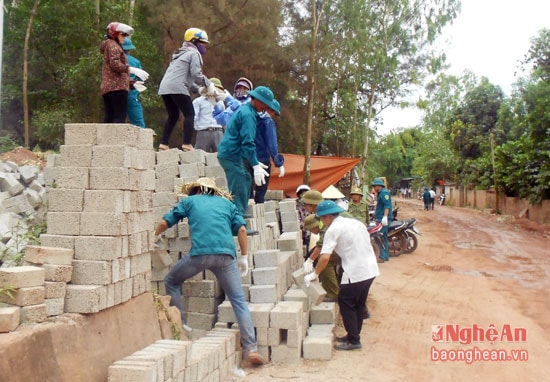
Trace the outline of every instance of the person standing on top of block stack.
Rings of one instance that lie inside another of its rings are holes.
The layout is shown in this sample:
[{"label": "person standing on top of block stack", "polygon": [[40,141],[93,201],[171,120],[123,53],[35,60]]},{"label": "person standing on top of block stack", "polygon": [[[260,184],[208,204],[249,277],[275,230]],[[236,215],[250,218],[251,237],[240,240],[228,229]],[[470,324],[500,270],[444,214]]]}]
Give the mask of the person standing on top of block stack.
[{"label": "person standing on top of block stack", "polygon": [[251,191],[251,176],[244,163],[244,159],[252,166],[253,170],[254,181],[257,186],[263,186],[266,182],[265,178],[270,175],[266,170],[268,166],[258,161],[255,144],[257,123],[259,119],[259,113],[264,113],[271,109],[278,113],[280,112],[275,101],[273,93],[268,87],[260,86],[248,93],[252,100],[242,105],[234,114],[227,126],[223,137],[218,146],[218,159],[226,175],[229,190],[234,197],[234,201],[240,213],[245,216]]}]

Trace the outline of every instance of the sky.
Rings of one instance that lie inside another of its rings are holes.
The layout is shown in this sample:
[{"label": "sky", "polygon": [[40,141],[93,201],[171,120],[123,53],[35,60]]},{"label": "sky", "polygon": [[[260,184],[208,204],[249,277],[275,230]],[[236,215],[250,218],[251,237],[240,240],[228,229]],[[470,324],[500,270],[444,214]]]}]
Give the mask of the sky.
[{"label": "sky", "polygon": [[[450,26],[445,28],[440,40],[443,49],[447,54],[447,60],[451,66],[447,73],[460,76],[466,68],[471,71],[479,78],[486,76],[490,82],[501,87],[505,93],[509,95],[513,84],[517,79],[514,75],[520,61],[527,52],[531,44],[530,39],[536,36],[541,28],[550,28],[550,1],[546,0],[462,0],[462,11]],[[419,123],[421,116],[420,112],[413,110],[386,109],[381,115],[384,119],[384,126],[378,130],[378,134],[387,134],[393,129],[401,127],[412,127]]]}]

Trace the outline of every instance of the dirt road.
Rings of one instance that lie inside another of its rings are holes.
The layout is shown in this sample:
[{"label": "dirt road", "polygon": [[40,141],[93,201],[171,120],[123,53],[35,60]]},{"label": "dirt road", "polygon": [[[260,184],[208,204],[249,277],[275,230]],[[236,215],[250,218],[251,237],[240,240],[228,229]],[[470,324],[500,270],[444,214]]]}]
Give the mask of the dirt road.
[{"label": "dirt road", "polygon": [[[269,364],[259,369],[247,369],[246,381],[471,381],[547,381],[550,359],[550,240],[548,234],[531,232],[506,222],[502,218],[467,209],[436,206],[435,211],[424,211],[419,200],[404,201],[397,198],[401,218],[415,217],[419,220],[417,226],[422,233],[418,248],[413,254],[401,256],[381,265],[381,275],[373,283],[368,304],[373,317],[364,322],[362,333],[363,349],[349,352],[334,351],[332,361],[302,361],[296,365]],[[497,350],[505,350],[507,360],[482,360],[504,355]],[[443,336],[444,341],[432,342],[432,331]],[[343,327],[337,327],[337,334],[344,334]],[[468,342],[468,333],[478,336]],[[493,343],[489,340],[495,332],[497,336]],[[473,361],[457,360],[459,356]],[[461,337],[465,343],[456,342]],[[513,360],[527,357],[525,361]],[[454,332],[462,335],[458,339]],[[449,360],[440,360],[446,356]]]}]

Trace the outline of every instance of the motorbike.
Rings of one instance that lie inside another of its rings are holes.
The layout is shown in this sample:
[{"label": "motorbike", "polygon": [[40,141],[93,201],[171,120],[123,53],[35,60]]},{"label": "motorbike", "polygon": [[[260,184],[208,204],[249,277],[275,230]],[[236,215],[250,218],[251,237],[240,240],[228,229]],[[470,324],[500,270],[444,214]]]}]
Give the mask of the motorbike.
[{"label": "motorbike", "polygon": [[440,206],[444,205],[446,197],[447,196],[443,193],[441,193],[438,199],[438,202]]},{"label": "motorbike", "polygon": [[[395,257],[405,253],[406,254],[414,252],[418,246],[418,240],[417,235],[422,235],[415,227],[417,221],[414,217],[410,219],[400,220],[395,220],[390,223],[388,230],[389,254],[390,256]],[[369,234],[371,235],[371,242],[376,253],[376,249],[384,248],[384,244],[383,235],[381,231],[382,227],[381,223],[372,222],[368,227]],[[379,248],[375,248],[375,243]]]}]

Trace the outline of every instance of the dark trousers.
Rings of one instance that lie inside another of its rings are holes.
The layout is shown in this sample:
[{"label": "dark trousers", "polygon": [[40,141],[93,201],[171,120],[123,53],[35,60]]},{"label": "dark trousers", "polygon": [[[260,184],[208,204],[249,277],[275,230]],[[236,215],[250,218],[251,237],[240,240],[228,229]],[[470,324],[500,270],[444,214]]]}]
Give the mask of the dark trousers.
[{"label": "dark trousers", "polygon": [[[252,177],[252,191],[253,195],[250,196],[254,199],[256,204],[261,204],[265,202],[265,197],[269,184],[270,176],[265,178],[265,184],[261,186],[257,186],[254,181],[253,167],[248,166],[249,171]],[[268,174],[271,174],[271,163],[269,160],[265,161],[259,160],[268,166],[266,170]]]},{"label": "dark trousers", "polygon": [[182,112],[184,117],[183,130],[183,144],[188,145],[192,144],[192,142],[194,131],[194,109],[190,96],[182,94],[170,94],[166,95],[162,95],[162,97],[168,117],[164,124],[162,136],[160,144],[169,145],[170,137],[178,120],[180,115],[180,111]]},{"label": "dark trousers", "polygon": [[102,96],[104,102],[105,114],[104,119],[104,123],[126,123],[128,94],[128,91],[122,90],[117,91],[109,92]]},{"label": "dark trousers", "polygon": [[340,286],[340,290],[338,296],[338,302],[343,321],[347,334],[348,342],[355,344],[360,343],[360,333],[361,333],[367,298],[368,296],[369,290],[375,278],[374,277],[364,281],[353,283],[345,283],[345,280]]}]

